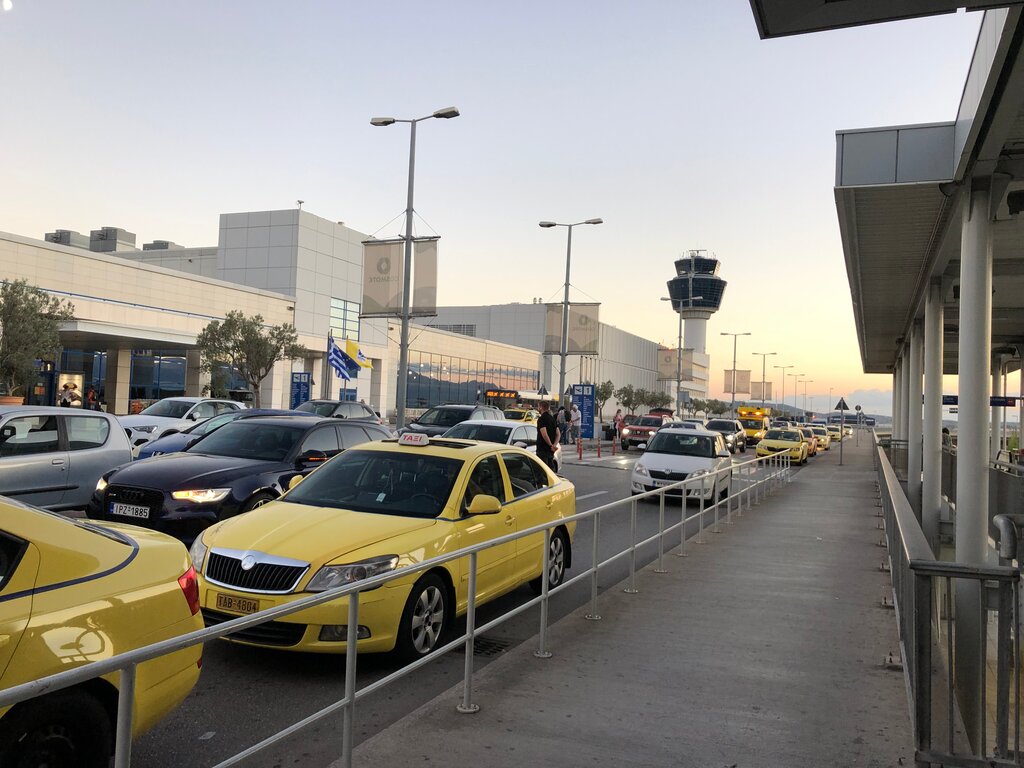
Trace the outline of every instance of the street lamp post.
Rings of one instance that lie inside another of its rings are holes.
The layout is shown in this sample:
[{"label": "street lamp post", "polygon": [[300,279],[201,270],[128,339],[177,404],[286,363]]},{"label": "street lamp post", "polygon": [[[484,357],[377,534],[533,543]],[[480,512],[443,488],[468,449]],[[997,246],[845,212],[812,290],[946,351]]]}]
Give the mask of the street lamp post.
[{"label": "street lamp post", "polygon": [[761,401],[763,410],[765,406],[766,396],[766,360],[767,356],[772,356],[778,354],[775,352],[766,353],[754,352],[751,354],[758,356],[762,356],[762,396]]},{"label": "street lamp post", "polygon": [[[804,387],[803,408],[806,417],[807,405],[807,384],[812,382],[815,380],[801,380],[797,383],[804,383]],[[794,401],[794,407],[796,405]]]},{"label": "street lamp post", "polygon": [[560,226],[566,227],[568,231],[567,244],[566,267],[562,313],[562,326],[560,350],[560,357],[558,403],[562,404],[565,392],[565,377],[568,336],[569,302],[572,232],[573,227],[583,224],[597,225],[604,223],[602,218],[592,218],[584,221],[568,224],[546,221],[539,222],[539,226],[543,228],[550,228]]},{"label": "street lamp post", "polygon": [[783,370],[782,381],[781,401],[784,408],[785,404],[785,377],[790,374],[786,374],[786,370],[790,368],[795,367],[795,365],[785,365],[787,366],[773,365],[774,368]]},{"label": "street lamp post", "polygon": [[[682,365],[681,361],[683,330],[683,324],[682,307],[678,313],[678,335],[677,358],[677,373],[676,406],[677,418],[682,419],[681,400]],[[690,296],[688,300],[691,309],[695,300],[703,300],[703,296]],[[661,301],[674,301],[669,297],[661,297]]]},{"label": "street lamp post", "polygon": [[739,336],[746,336],[753,335],[749,332],[735,333],[723,332],[719,335],[727,336],[726,335],[732,336],[734,340],[734,349],[732,371],[731,394],[730,412],[734,414],[735,410],[736,375],[737,340]]},{"label": "street lamp post", "polygon": [[805,375],[804,373],[800,373],[796,374],[787,374],[785,375],[794,378],[794,383],[793,387],[794,391],[794,403],[793,407],[795,412],[797,409],[797,389],[798,381],[801,377]]},{"label": "street lamp post", "polygon": [[409,333],[412,277],[413,207],[416,132],[417,123],[431,118],[448,119],[460,116],[459,110],[455,106],[435,111],[430,115],[414,119],[399,119],[388,117],[376,117],[371,119],[371,125],[379,127],[389,126],[395,123],[410,123],[410,144],[404,253],[400,351],[396,401],[396,429],[404,428],[408,381]]}]

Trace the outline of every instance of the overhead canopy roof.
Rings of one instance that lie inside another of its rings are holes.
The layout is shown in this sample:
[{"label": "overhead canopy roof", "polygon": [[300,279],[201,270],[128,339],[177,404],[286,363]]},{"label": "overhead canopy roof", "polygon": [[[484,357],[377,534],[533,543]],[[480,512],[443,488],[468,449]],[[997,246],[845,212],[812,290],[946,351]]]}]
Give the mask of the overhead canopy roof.
[{"label": "overhead canopy roof", "polygon": [[980,10],[1021,4],[1013,1],[959,0],[833,0],[750,0],[751,6],[759,34],[762,39],[903,19],[956,12],[959,9]]}]

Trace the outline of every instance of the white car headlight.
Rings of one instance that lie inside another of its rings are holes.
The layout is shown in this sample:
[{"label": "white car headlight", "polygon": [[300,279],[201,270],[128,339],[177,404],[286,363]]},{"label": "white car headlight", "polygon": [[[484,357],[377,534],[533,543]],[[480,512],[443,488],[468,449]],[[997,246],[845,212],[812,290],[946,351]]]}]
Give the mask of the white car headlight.
[{"label": "white car headlight", "polygon": [[650,475],[646,467],[641,463],[637,463],[634,467],[634,471],[639,475],[647,477]]},{"label": "white car headlight", "polygon": [[96,485],[95,492],[99,493],[105,490],[109,483],[104,477],[100,477]]},{"label": "white car headlight", "polygon": [[624,427],[622,430],[622,434],[625,435],[631,434],[630,433],[631,430],[628,427]]},{"label": "white car headlight", "polygon": [[190,548],[189,553],[192,563],[197,573],[201,573],[208,549],[203,540],[202,535],[196,537]]},{"label": "white car headlight", "polygon": [[230,492],[231,488],[219,488],[215,489],[202,489],[174,491],[171,495],[174,500],[190,501],[194,503],[209,503],[218,502],[224,499]]},{"label": "white car headlight", "polygon": [[129,428],[134,432],[151,433],[157,428],[157,425],[144,425],[142,426],[134,426]]},{"label": "white car headlight", "polygon": [[305,589],[310,592],[320,592],[348,585],[395,569],[399,560],[398,555],[386,555],[348,564],[323,566],[311,580]]},{"label": "white car headlight", "polygon": [[708,474],[708,469],[698,469],[688,474],[691,477],[695,477],[704,475]]}]

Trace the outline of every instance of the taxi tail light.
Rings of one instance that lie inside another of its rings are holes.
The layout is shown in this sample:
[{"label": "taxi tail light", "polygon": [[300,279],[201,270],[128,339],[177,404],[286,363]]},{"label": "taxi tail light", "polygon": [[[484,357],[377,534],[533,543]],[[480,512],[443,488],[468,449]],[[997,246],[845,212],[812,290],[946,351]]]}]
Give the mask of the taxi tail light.
[{"label": "taxi tail light", "polygon": [[192,615],[196,615],[200,610],[200,604],[198,583],[196,573],[194,566],[190,566],[188,570],[181,576],[177,580],[185,598]]}]

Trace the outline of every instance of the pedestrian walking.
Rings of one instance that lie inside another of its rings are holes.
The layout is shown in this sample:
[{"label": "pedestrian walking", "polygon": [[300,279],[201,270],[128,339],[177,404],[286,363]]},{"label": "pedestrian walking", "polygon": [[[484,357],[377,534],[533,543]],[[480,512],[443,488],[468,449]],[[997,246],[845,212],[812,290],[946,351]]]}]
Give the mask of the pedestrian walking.
[{"label": "pedestrian walking", "polygon": [[541,401],[538,406],[540,413],[537,423],[538,435],[536,447],[536,456],[553,471],[557,471],[554,459],[554,452],[559,443],[560,435],[556,419],[550,412],[550,405],[545,401]]},{"label": "pedestrian walking", "polygon": [[571,443],[574,444],[580,439],[582,420],[582,414],[574,401],[571,405],[571,410],[569,416]]},{"label": "pedestrian walking", "polygon": [[555,419],[557,428],[558,428],[560,437],[559,442],[564,444],[568,444],[568,426],[566,412],[564,406],[559,406]]},{"label": "pedestrian walking", "polygon": [[616,412],[613,418],[613,427],[616,439],[621,439],[621,432],[624,420],[621,407]]}]

